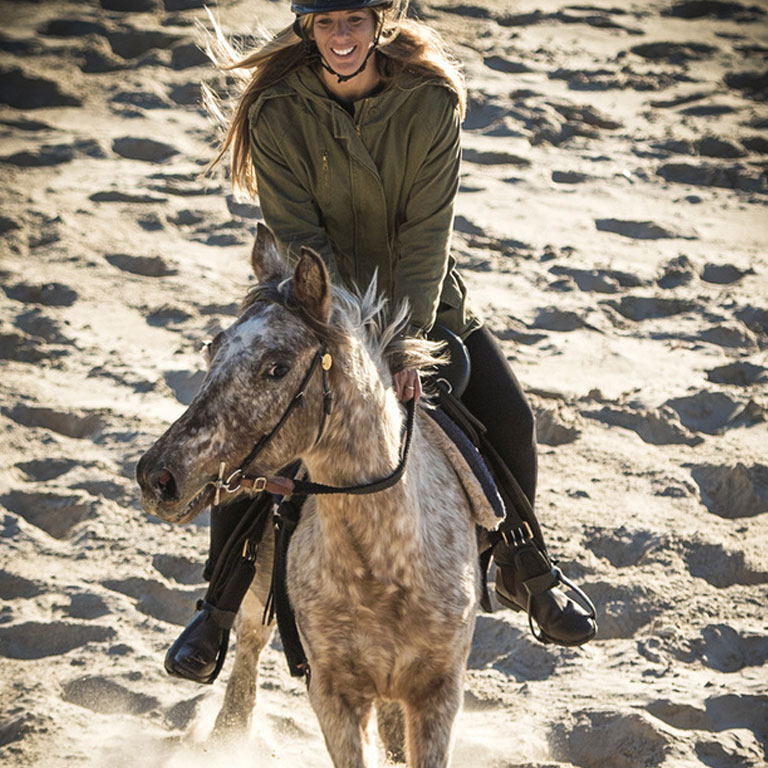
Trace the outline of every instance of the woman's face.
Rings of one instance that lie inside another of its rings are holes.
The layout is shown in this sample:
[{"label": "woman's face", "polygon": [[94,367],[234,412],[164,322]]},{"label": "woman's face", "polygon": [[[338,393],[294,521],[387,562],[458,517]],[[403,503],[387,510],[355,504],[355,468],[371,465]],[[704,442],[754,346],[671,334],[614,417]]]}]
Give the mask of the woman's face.
[{"label": "woman's face", "polygon": [[312,19],[312,35],[320,53],[328,65],[340,75],[352,75],[364,62],[375,36],[375,24],[373,12],[369,9],[338,11],[315,14]]}]

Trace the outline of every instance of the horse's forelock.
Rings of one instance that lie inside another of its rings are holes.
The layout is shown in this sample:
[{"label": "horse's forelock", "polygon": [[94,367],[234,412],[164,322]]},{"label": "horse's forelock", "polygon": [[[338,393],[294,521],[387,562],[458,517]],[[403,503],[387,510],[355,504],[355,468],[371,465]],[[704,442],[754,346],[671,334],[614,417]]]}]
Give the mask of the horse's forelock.
[{"label": "horse's forelock", "polygon": [[375,276],[364,293],[353,292],[338,286],[333,287],[333,309],[329,323],[321,323],[303,311],[294,293],[292,277],[258,284],[250,288],[241,305],[241,314],[260,301],[277,304],[300,317],[325,344],[344,345],[354,336],[362,337],[367,343],[371,352],[385,362],[391,370],[402,370],[408,368],[424,369],[438,366],[446,362],[440,353],[443,345],[423,339],[406,338],[403,333],[408,324],[409,308],[406,301],[394,309],[378,292]]}]

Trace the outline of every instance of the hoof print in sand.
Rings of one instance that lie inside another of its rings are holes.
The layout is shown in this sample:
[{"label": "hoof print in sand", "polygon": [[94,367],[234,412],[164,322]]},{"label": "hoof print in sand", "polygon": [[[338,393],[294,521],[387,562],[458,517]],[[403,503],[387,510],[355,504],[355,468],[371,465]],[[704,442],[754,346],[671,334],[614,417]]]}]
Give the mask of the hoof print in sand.
[{"label": "hoof print in sand", "polygon": [[637,768],[641,766],[660,766],[665,760],[669,738],[651,722],[649,716],[635,712],[628,712],[593,710],[583,710],[574,713],[564,721],[555,725],[550,735],[550,744],[554,758],[585,768]]},{"label": "hoof print in sand", "polygon": [[78,439],[95,437],[106,424],[102,414],[98,412],[92,413],[77,411],[59,411],[51,408],[25,405],[20,403],[7,410],[3,409],[4,413],[19,424],[29,427],[40,427],[65,436]]},{"label": "hoof print in sand", "polygon": [[704,464],[692,467],[691,473],[702,492],[702,500],[710,511],[722,518],[733,519],[756,516],[768,512],[768,467],[757,463],[749,467],[739,462],[736,466]]},{"label": "hoof print in sand", "polygon": [[640,629],[648,624],[663,611],[658,598],[648,589],[639,585],[625,586],[604,582],[595,582],[582,586],[598,608],[597,620],[598,624],[597,638],[602,640],[609,639],[632,638]]},{"label": "hoof print in sand", "polygon": [[100,676],[84,676],[71,681],[63,686],[62,697],[65,701],[69,702],[101,714],[142,714],[159,706],[158,700],[154,697],[134,691],[116,681]]},{"label": "hoof print in sand", "polygon": [[606,299],[604,303],[616,310],[620,315],[628,320],[638,322],[658,318],[665,318],[690,312],[699,309],[700,305],[695,301],[686,299],[674,299],[652,296],[653,297],[624,296],[619,301]]},{"label": "hoof print in sand", "polygon": [[595,226],[600,231],[618,234],[628,238],[649,240],[677,238],[688,239],[698,239],[696,233],[676,231],[669,227],[650,221],[621,220],[610,218],[603,219],[595,219]]},{"label": "hoof print in sand", "polygon": [[156,570],[167,579],[171,579],[181,584],[190,585],[200,584],[203,581],[201,563],[197,560],[193,560],[182,556],[163,554],[158,554],[153,557],[152,563]]},{"label": "hoof print in sand", "polygon": [[42,585],[18,575],[4,570],[0,570],[0,600],[10,600],[18,598],[29,598],[37,596],[45,591],[45,587]]},{"label": "hoof print in sand", "polygon": [[199,596],[199,589],[186,590],[169,588],[155,580],[134,577],[122,580],[110,580],[103,582],[104,586],[109,589],[135,599],[137,609],[144,614],[163,621],[179,625],[185,625],[193,612],[195,601]]},{"label": "hoof print in sand", "polygon": [[58,82],[25,74],[20,68],[13,67],[0,69],[0,102],[21,110],[51,107],[80,107],[83,103],[80,98],[63,91]]},{"label": "hoof print in sand", "polygon": [[114,629],[104,626],[58,622],[26,622],[21,624],[0,627],[0,656],[15,659],[36,659],[63,654],[89,643],[101,643],[113,639],[116,634]]},{"label": "hoof print in sand", "polygon": [[55,538],[61,539],[67,536],[73,528],[83,521],[95,518],[97,514],[92,500],[82,495],[66,495],[53,492],[36,492],[12,491],[0,499],[8,510],[22,517],[30,523]]},{"label": "hoof print in sand", "polygon": [[77,593],[70,596],[70,604],[65,610],[69,617],[79,619],[94,619],[110,613],[110,609],[102,597],[96,594],[90,593]]},{"label": "hoof print in sand", "polygon": [[162,277],[176,274],[177,270],[171,266],[162,258],[158,256],[134,256],[129,254],[115,253],[104,256],[108,262],[118,269],[134,274],[149,277]]},{"label": "hoof print in sand", "polygon": [[760,570],[748,562],[743,551],[736,549],[728,549],[719,543],[708,543],[696,540],[688,543],[688,550],[684,557],[686,565],[691,575],[704,580],[715,588],[722,589],[737,585],[754,585],[768,583],[768,573]]},{"label": "hoof print in sand", "polygon": [[737,282],[747,275],[752,275],[756,273],[753,268],[741,269],[731,264],[714,264],[710,263],[706,264],[701,274],[701,279],[706,282],[717,284],[731,284]]},{"label": "hoof print in sand", "polygon": [[606,406],[597,411],[581,411],[584,417],[598,420],[610,426],[616,426],[635,431],[644,442],[655,445],[680,444],[694,446],[703,442],[703,438],[692,433],[680,423],[676,413],[668,408],[648,410],[641,409],[633,410]]},{"label": "hoof print in sand", "polygon": [[746,387],[756,384],[762,384],[768,382],[768,368],[750,363],[746,361],[740,361],[717,367],[707,371],[707,379],[715,383]]},{"label": "hoof print in sand", "polygon": [[8,297],[20,302],[38,304],[57,307],[64,307],[73,305],[78,297],[77,292],[70,287],[57,282],[39,284],[21,283],[3,288]]},{"label": "hoof print in sand", "polygon": [[557,653],[525,636],[527,629],[517,629],[502,619],[481,615],[477,617],[471,653],[467,664],[468,668],[476,670],[490,667],[517,681],[534,680],[545,680],[555,671],[557,659]]},{"label": "hoof print in sand", "polygon": [[693,642],[694,651],[700,654],[703,663],[707,666],[720,672],[729,673],[737,672],[747,667],[760,667],[768,662],[768,639],[765,635],[758,633],[740,633],[731,626],[723,624],[705,626],[701,632],[701,639]]},{"label": "hoof print in sand", "polygon": [[112,145],[113,151],[122,157],[129,159],[139,160],[147,162],[162,162],[177,154],[179,150],[168,144],[147,138],[131,137],[123,137],[114,140]]},{"label": "hoof print in sand", "polygon": [[721,434],[730,428],[748,425],[746,409],[743,403],[733,399],[721,392],[713,392],[701,391],[693,395],[668,400],[665,404],[674,410],[678,415],[681,423],[688,429],[694,432],[700,432],[711,435]]},{"label": "hoof print in sand", "polygon": [[559,404],[553,405],[539,405],[535,409],[535,426],[537,443],[546,445],[555,446],[568,444],[577,440],[582,432],[583,421],[578,414]]}]

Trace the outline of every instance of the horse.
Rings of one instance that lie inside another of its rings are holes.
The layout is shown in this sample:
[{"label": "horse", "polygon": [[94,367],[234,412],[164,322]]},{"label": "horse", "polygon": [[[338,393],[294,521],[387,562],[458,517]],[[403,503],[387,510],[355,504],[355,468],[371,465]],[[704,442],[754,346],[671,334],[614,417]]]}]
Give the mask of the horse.
[{"label": "horse", "polygon": [[[308,694],[335,768],[365,768],[374,709],[385,748],[396,754],[403,748],[410,767],[445,768],[450,758],[453,725],[462,703],[464,677],[481,589],[476,527],[494,528],[498,521],[490,507],[473,501],[445,446],[444,434],[420,405],[410,418],[394,393],[392,371],[438,365],[439,352],[434,343],[404,336],[408,308],[389,314],[386,302],[376,295],[375,280],[362,296],[332,285],[321,256],[303,247],[293,272],[281,258],[273,233],[260,223],[250,259],[257,282],[249,291],[238,319],[210,342],[207,378],[186,411],[140,460],[136,470],[145,510],[171,523],[187,523],[218,499],[223,487],[235,497],[265,489],[280,469],[300,459],[312,481],[343,489],[399,475],[387,488],[365,495],[340,492],[307,497],[287,553],[287,592],[310,669]],[[270,532],[258,551],[257,573],[236,620],[236,656],[216,728],[247,727],[255,702],[258,657],[272,630],[262,624],[272,558]],[[402,452],[405,439],[411,444],[404,463]],[[252,445],[262,444],[254,461]]]}]

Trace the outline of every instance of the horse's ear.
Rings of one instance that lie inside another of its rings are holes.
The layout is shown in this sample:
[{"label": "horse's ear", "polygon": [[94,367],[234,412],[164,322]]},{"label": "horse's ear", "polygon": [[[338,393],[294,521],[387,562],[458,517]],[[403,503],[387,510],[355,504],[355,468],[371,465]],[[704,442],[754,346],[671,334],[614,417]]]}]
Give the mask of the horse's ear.
[{"label": "horse's ear", "polygon": [[331,283],[327,269],[320,255],[308,247],[301,247],[300,258],[294,273],[294,287],[295,295],[306,312],[313,318],[325,324],[329,321],[331,313]]},{"label": "horse's ear", "polygon": [[259,222],[257,228],[257,233],[251,256],[251,262],[254,274],[259,282],[263,283],[283,276],[285,272],[285,266],[281,259],[274,234],[267,226]]}]

